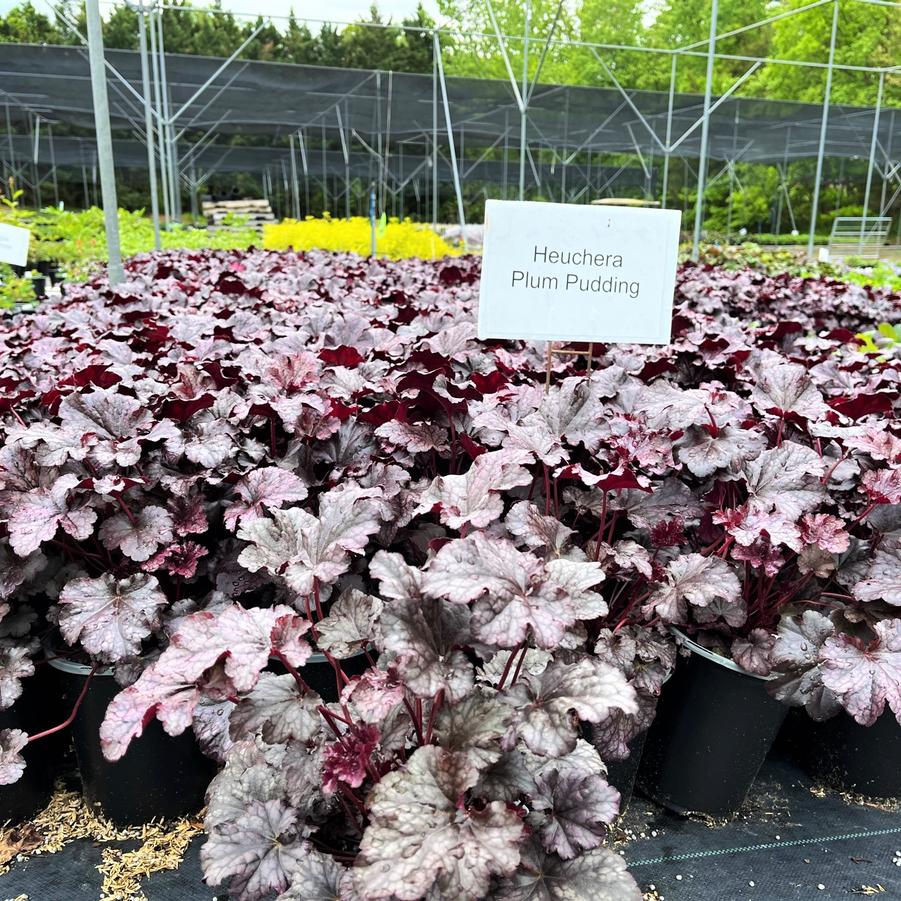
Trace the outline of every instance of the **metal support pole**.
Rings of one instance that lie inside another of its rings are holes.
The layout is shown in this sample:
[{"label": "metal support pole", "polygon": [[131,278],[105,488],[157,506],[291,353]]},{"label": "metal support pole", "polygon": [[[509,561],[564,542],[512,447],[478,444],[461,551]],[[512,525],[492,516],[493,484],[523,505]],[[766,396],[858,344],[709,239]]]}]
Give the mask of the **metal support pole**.
[{"label": "metal support pole", "polygon": [[108,103],[102,25],[98,0],[87,0],[86,9],[88,45],[97,147],[108,254],[108,275],[110,284],[115,285],[124,280],[119,241],[118,212],[111,132]]},{"label": "metal support pole", "polygon": [[863,207],[863,216],[861,224],[859,251],[862,250],[863,240],[869,208],[870,197],[877,144],[884,85],[885,72],[880,72],[873,126],[871,137]]},{"label": "metal support pole", "polygon": [[310,186],[310,181],[309,170],[306,152],[306,144],[303,130],[298,130],[297,134],[303,172],[304,178],[305,215],[311,215]]},{"label": "metal support pole", "polygon": [[436,31],[433,36],[433,42],[434,54],[437,61],[441,92],[448,140],[451,165],[458,210],[458,216],[461,229],[461,238],[465,249],[467,245],[465,234],[465,218],[461,185],[460,180],[451,118],[439,38]]},{"label": "metal support pole", "polygon": [[703,110],[703,118],[701,128],[700,149],[694,226],[692,248],[692,259],[697,261],[699,257],[699,249],[704,209],[704,197],[708,151],[709,121],[717,30],[718,8],[718,0],[712,0],[711,11]]},{"label": "metal support pole", "polygon": [[159,203],[157,191],[156,165],[154,147],[154,130],[151,104],[150,83],[146,34],[145,11],[142,6],[138,11],[139,43],[141,62],[142,88],[144,99],[145,123],[145,134],[147,149],[151,212],[156,250],[161,250],[159,213]]},{"label": "metal support pole", "polygon": [[200,211],[198,201],[198,189],[199,187],[194,163],[191,163],[189,171],[189,183],[191,211],[192,219],[196,222],[200,215]]},{"label": "metal support pole", "polygon": [[567,90],[565,99],[564,116],[563,152],[561,156],[561,202],[567,203],[567,163],[568,143],[569,121],[569,91]]},{"label": "metal support pole", "polygon": [[321,127],[321,154],[322,176],[322,185],[323,197],[322,204],[323,208],[322,212],[330,211],[330,202],[328,188],[327,159],[326,156],[326,131],[324,122]]},{"label": "metal support pole", "polygon": [[521,110],[519,176],[519,201],[524,199],[528,117],[528,71],[529,49],[529,36],[531,24],[531,0],[525,0],[525,16],[523,46],[523,66],[521,95],[522,99]]},{"label": "metal support pole", "polygon": [[678,54],[671,54],[671,65],[670,84],[668,100],[667,117],[661,198],[661,207],[665,208],[667,203],[669,175],[670,153],[670,146],[672,130],[672,122],[675,86]]},{"label": "metal support pole", "polygon": [[377,251],[377,212],[376,208],[377,204],[375,184],[370,184],[369,209],[370,233],[370,257],[375,258]]},{"label": "metal support pole", "polygon": [[5,105],[5,113],[7,136],[11,171],[14,173],[16,166],[16,162],[13,139],[11,128],[10,114],[8,101]]},{"label": "metal support pole", "polygon": [[783,204],[783,198],[786,191],[785,183],[787,175],[788,153],[788,147],[790,142],[791,126],[787,126],[786,142],[783,155],[783,161],[781,169],[779,169],[780,181],[778,196],[776,217],[775,232],[777,235],[781,234],[781,228]]},{"label": "metal support pole", "polygon": [[165,55],[163,16],[161,11],[158,17],[158,47],[160,62],[160,69],[163,127],[163,140],[166,146],[166,159],[168,171],[168,182],[170,194],[170,211],[172,219],[176,221],[180,218],[180,191],[179,187],[176,156],[170,114],[169,88]]},{"label": "metal support pole", "polygon": [[815,235],[818,213],[821,180],[823,168],[824,151],[828,128],[830,101],[838,22],[839,7],[838,0],[834,0],[826,83],[824,94],[821,124],[818,147],[814,189],[812,199],[811,216],[807,250],[808,258],[812,259],[814,253]]},{"label": "metal support pole", "polygon": [[289,137],[290,166],[292,189],[292,193],[293,215],[296,220],[300,220],[300,209],[299,186],[296,161],[294,145],[294,136],[292,132]]},{"label": "metal support pole", "polygon": [[[895,112],[893,109],[890,114],[890,120],[887,145],[884,150],[884,160],[886,168],[892,156],[892,146],[895,123]],[[884,173],[881,179],[882,183],[879,209],[880,215],[884,215],[887,210],[886,202],[887,184],[888,181]],[[898,243],[901,244],[901,214],[899,214],[899,238]]]},{"label": "metal support pole", "polygon": [[438,207],[439,203],[438,156],[438,146],[437,142],[438,130],[438,63],[437,54],[434,50],[438,45],[438,33],[433,31],[433,96],[432,110],[433,114],[432,127],[432,224],[434,229],[437,225],[439,212]]},{"label": "metal support pole", "polygon": [[48,139],[51,164],[51,173],[54,196],[54,202],[57,208],[59,208],[59,195],[57,174],[55,152],[52,126],[48,121]]},{"label": "metal support pole", "polygon": [[379,209],[384,210],[385,206],[385,162],[383,149],[382,116],[381,72],[377,70],[375,74],[376,88],[376,144],[378,167],[377,201]]},{"label": "metal support pole", "polygon": [[168,170],[166,159],[164,135],[164,128],[160,114],[162,107],[162,91],[159,70],[159,59],[157,43],[156,12],[151,8],[149,15],[149,23],[154,99],[156,110],[156,138],[160,163],[160,173],[163,198],[163,210],[166,221],[167,227],[171,221],[170,196],[168,185]]},{"label": "metal support pole", "polygon": [[34,145],[32,164],[32,182],[34,194],[35,208],[40,209],[43,205],[41,191],[41,180],[38,173],[39,146],[40,116],[36,115],[34,118],[34,123],[31,128]]},{"label": "metal support pole", "polygon": [[729,196],[727,210],[726,243],[731,244],[731,234],[733,207],[734,179],[734,165],[732,160],[727,162],[729,178]]},{"label": "metal support pole", "polygon": [[[342,128],[342,141],[345,151],[345,217],[349,219],[351,215],[351,175],[349,149],[346,132]],[[348,120],[347,128],[350,129],[349,116],[349,112],[347,104],[347,100],[345,97],[345,114]]]},{"label": "metal support pole", "polygon": [[502,174],[502,189],[503,199],[508,200],[508,177],[509,155],[509,115],[507,110],[505,110],[504,140],[503,147]]}]

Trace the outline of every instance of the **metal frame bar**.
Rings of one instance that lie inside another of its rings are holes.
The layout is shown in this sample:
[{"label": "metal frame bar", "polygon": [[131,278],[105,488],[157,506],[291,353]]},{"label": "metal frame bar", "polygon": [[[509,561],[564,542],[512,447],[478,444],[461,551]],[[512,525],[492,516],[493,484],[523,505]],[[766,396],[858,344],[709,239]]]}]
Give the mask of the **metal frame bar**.
[{"label": "metal frame bar", "polygon": [[697,262],[699,256],[700,237],[703,223],[704,198],[707,163],[712,84],[715,56],[718,9],[718,0],[712,0],[710,29],[707,58],[702,128],[698,169],[697,191],[693,233],[691,258]]},{"label": "metal frame bar", "polygon": [[116,285],[124,281],[119,239],[118,210],[105,68],[102,26],[98,0],[86,0],[87,32],[97,147],[108,256],[108,277],[111,285]]},{"label": "metal frame bar", "polygon": [[825,145],[828,128],[834,60],[838,27],[839,5],[838,0],[833,0],[833,11],[830,38],[829,53],[826,84],[824,89],[823,108],[817,155],[816,169],[812,200],[810,225],[807,248],[808,257],[812,259],[814,251],[816,226],[817,222]]}]

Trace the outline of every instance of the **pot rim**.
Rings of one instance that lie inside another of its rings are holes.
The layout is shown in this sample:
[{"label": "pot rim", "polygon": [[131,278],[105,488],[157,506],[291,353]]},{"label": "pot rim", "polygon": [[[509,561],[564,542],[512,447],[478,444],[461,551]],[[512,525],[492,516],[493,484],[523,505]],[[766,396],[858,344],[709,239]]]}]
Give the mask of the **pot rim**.
[{"label": "pot rim", "polygon": [[[50,643],[45,643],[43,647],[44,656],[48,664],[53,668],[59,671],[75,675],[88,676],[92,672],[90,666],[60,656]],[[96,669],[94,676],[112,677],[115,673],[111,665]]]},{"label": "pot rim", "polygon": [[775,673],[765,676],[753,673],[745,669],[729,658],[716,654],[693,640],[678,627],[672,625],[668,627],[675,636],[678,644],[685,645],[692,652],[714,663],[748,677],[762,681],[771,681],[779,676]]},{"label": "pot rim", "polygon": [[[55,669],[70,674],[88,676],[91,672],[91,667],[87,665],[59,656],[51,647],[44,647],[44,653],[48,664]],[[308,658],[307,663],[328,663],[327,657],[320,652],[315,652]],[[101,676],[110,677],[114,675],[113,667],[107,666],[96,670],[93,676]],[[350,656],[342,659],[350,660],[363,655],[365,651],[361,650]]]},{"label": "pot rim", "polygon": [[[307,660],[304,666],[310,663],[329,663],[328,658],[322,653],[318,651],[314,651]],[[351,660],[364,655],[367,652],[362,648],[353,654],[346,657],[337,658],[339,661],[344,660]],[[369,645],[369,650],[373,650],[373,645]],[[303,667],[299,667],[298,670],[302,671]]]},{"label": "pot rim", "polygon": [[[48,663],[56,670],[76,676],[88,676],[91,672],[91,667],[87,666],[83,663],[79,663],[74,660],[68,660],[55,654],[51,651],[45,651],[44,653]],[[114,671],[110,665],[94,671],[94,676],[112,676]]]}]

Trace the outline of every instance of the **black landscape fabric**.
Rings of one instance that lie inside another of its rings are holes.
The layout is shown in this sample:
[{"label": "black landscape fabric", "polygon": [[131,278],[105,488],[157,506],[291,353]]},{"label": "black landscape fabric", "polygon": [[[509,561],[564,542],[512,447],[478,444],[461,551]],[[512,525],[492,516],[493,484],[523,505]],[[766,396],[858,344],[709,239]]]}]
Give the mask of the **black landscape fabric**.
[{"label": "black landscape fabric", "polygon": [[[674,816],[636,795],[614,839],[648,898],[669,901],[793,901],[799,899],[901,898],[901,804],[866,805],[817,787],[800,770],[782,760],[769,760],[736,821],[722,825]],[[41,855],[15,865],[11,872],[0,878],[0,901],[27,895],[30,901],[99,901],[101,877],[96,868],[101,860],[102,848],[88,841],[77,841],[54,855]],[[226,889],[213,890],[202,883],[199,858],[202,837],[193,841],[179,870],[157,873],[141,884],[148,901],[209,901],[226,898]],[[122,842],[119,847],[136,848],[137,842]]]}]

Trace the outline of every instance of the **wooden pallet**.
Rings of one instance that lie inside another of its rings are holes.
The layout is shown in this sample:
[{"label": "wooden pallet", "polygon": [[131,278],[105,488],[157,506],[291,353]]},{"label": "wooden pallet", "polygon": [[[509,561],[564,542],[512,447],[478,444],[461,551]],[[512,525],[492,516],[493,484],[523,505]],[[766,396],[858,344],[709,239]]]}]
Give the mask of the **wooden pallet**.
[{"label": "wooden pallet", "polygon": [[268,200],[247,198],[238,200],[202,201],[202,212],[209,225],[214,228],[221,226],[226,216],[237,215],[246,219],[250,225],[260,228],[267,223],[272,223],[276,221]]}]

